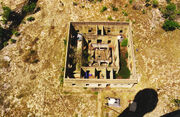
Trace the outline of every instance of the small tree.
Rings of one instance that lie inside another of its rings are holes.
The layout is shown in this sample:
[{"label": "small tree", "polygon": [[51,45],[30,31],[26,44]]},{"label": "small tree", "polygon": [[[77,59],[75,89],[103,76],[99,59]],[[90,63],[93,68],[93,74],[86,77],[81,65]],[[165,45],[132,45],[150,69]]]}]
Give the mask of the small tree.
[{"label": "small tree", "polygon": [[166,31],[172,31],[176,29],[180,29],[180,25],[176,22],[171,20],[166,20],[163,25],[162,28]]}]

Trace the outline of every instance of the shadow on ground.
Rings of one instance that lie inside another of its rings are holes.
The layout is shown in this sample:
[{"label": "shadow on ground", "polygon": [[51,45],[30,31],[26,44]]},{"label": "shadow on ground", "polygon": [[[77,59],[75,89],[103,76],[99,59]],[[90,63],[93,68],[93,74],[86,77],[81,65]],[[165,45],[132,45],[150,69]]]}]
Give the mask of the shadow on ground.
[{"label": "shadow on ground", "polygon": [[157,104],[158,100],[158,96],[157,92],[153,89],[147,88],[148,89],[144,89],[138,92],[135,97],[133,101],[134,104],[132,105],[134,106],[133,108],[131,103],[118,117],[143,117],[145,114],[154,110]]}]

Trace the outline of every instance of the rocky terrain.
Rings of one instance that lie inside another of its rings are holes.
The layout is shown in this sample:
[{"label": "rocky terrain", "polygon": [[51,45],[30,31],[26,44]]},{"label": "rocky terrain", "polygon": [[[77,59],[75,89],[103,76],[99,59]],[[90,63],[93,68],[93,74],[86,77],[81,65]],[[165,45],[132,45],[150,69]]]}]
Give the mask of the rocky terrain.
[{"label": "rocky terrain", "polygon": [[[26,15],[22,23],[18,26],[17,30],[21,35],[17,37],[13,35],[11,38],[15,39],[16,43],[7,42],[10,43],[0,51],[0,116],[14,116],[18,117],[23,116],[59,116],[64,117],[77,116],[77,114],[82,113],[82,116],[97,116],[97,97],[95,94],[88,92],[88,94],[78,93],[63,92],[60,83],[60,76],[62,76],[65,56],[65,40],[67,39],[68,27],[70,21],[133,21],[133,37],[135,52],[137,72],[140,79],[140,82],[132,88],[134,91],[129,98],[134,96],[139,90],[146,88],[152,88],[157,91],[159,100],[157,106],[154,111],[145,115],[147,117],[156,117],[175,110],[178,108],[173,101],[175,99],[180,99],[180,30],[168,31],[167,32],[162,29],[162,25],[165,19],[162,16],[162,14],[159,8],[165,6],[167,4],[165,0],[159,0],[159,7],[157,8],[149,7],[145,7],[145,2],[142,0],[133,0],[132,5],[129,1],[119,0],[104,0],[100,1],[76,0],[38,0],[37,5],[41,9],[38,12]],[[14,10],[18,11],[26,4],[27,0],[0,0],[4,4]],[[26,21],[29,16],[36,18],[34,21]],[[112,11],[112,4],[119,9],[116,11]],[[103,6],[107,7],[107,11],[100,12]],[[176,4],[180,4],[180,0],[171,0]]]}]

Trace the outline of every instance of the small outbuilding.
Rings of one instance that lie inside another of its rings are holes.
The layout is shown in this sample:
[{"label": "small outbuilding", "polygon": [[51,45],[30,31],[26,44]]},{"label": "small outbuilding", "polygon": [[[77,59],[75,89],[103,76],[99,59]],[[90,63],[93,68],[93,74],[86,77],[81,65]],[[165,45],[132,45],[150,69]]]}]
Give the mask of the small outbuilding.
[{"label": "small outbuilding", "polygon": [[108,97],[106,98],[108,101],[109,102],[105,104],[108,106],[117,107],[120,107],[120,99],[116,98]]}]

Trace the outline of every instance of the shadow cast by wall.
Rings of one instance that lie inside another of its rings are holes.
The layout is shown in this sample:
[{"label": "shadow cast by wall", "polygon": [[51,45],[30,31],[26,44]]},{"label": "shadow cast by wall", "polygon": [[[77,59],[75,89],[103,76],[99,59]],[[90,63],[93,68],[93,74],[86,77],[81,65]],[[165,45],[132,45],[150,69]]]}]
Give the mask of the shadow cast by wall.
[{"label": "shadow cast by wall", "polygon": [[117,117],[143,117],[145,114],[154,110],[157,104],[158,100],[158,96],[157,92],[153,89],[147,88],[148,89],[144,89],[138,92],[135,97],[132,104],[131,104]]}]

